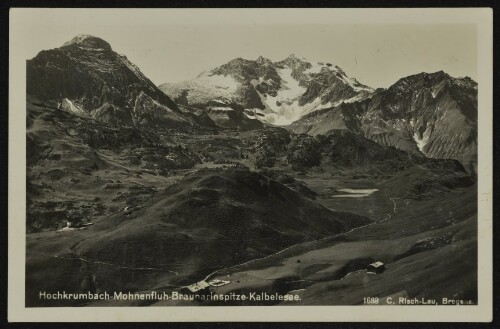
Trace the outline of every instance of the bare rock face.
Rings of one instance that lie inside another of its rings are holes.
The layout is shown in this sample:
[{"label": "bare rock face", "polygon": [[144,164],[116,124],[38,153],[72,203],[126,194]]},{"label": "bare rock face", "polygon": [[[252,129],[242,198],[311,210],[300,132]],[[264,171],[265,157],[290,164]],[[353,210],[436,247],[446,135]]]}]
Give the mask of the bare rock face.
[{"label": "bare rock face", "polygon": [[140,70],[125,57],[114,52],[107,42],[99,38],[87,35],[76,37],[59,48],[43,51],[34,58],[27,61],[27,93],[46,103],[57,105],[60,109],[74,113],[78,115],[92,117],[102,121],[124,125],[134,126],[139,125],[163,125],[172,126],[190,124],[190,119],[184,116],[173,101],[156,87],[151,81],[142,74]]},{"label": "bare rock face", "polygon": [[401,79],[386,90],[377,90],[371,98],[350,104],[342,104],[336,107],[314,112],[293,123],[289,128],[296,132],[314,134],[323,134],[333,129],[343,129],[358,133],[381,144],[396,147],[403,150],[433,158],[448,159],[458,159],[468,171],[474,172],[477,161],[477,83],[469,78],[454,78],[441,71],[432,74],[422,73]]}]

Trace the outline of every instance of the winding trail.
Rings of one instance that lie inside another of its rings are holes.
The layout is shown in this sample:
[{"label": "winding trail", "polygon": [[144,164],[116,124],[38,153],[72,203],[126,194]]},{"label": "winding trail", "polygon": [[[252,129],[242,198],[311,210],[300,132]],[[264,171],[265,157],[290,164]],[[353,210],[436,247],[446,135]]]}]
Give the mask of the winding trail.
[{"label": "winding trail", "polygon": [[37,253],[45,256],[50,257],[61,259],[70,260],[79,260],[83,262],[92,264],[109,266],[111,267],[115,267],[121,269],[133,270],[154,271],[168,272],[177,275],[179,275],[179,273],[175,271],[167,270],[158,268],[148,267],[137,267],[125,266],[102,261],[95,261],[91,260],[81,257],[77,256],[73,257],[69,257],[53,255],[49,255],[42,253]]},{"label": "winding trail", "polygon": [[398,198],[390,198],[390,199],[393,203],[393,212],[396,213],[397,213],[397,204],[395,200],[400,199]]},{"label": "winding trail", "polygon": [[348,231],[329,236],[320,239],[299,244],[295,244],[279,251],[275,253],[259,258],[254,259],[235,265],[228,267],[222,268],[214,271],[207,275],[202,281],[207,281],[214,275],[224,270],[228,270],[243,266],[270,258],[285,252],[299,245],[302,245],[316,243],[329,239],[339,236],[351,233],[359,229],[363,228],[380,223],[387,220],[391,218],[391,214],[387,214],[387,216],[380,220],[374,221],[368,224],[356,227]]},{"label": "winding trail", "polygon": [[[202,281],[207,281],[213,276],[221,271],[226,270],[232,269],[270,258],[280,254],[293,248],[297,246],[297,244],[291,246],[281,250],[275,253],[259,258],[250,260],[243,263],[232,266],[219,269],[212,272],[205,277]],[[334,237],[351,233],[359,229],[369,226],[384,222],[392,218],[392,214],[387,214],[384,218],[374,221],[371,223],[362,226],[356,227],[348,231],[340,233],[335,235],[329,236],[316,240],[308,242],[302,243],[305,244],[317,243]],[[395,200],[400,198],[389,198],[393,204],[393,212],[397,214],[397,204]]]}]

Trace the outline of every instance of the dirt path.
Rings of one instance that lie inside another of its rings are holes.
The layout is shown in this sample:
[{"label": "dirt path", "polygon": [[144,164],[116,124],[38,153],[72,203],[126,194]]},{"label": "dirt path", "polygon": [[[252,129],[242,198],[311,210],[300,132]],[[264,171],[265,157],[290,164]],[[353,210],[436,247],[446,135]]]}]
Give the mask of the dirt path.
[{"label": "dirt path", "polygon": [[281,250],[275,253],[259,258],[250,260],[240,264],[227,267],[216,270],[206,276],[202,281],[207,281],[214,275],[224,270],[228,270],[242,266],[248,265],[252,263],[260,261],[276,256],[297,246],[300,245],[316,243],[329,239],[339,236],[351,233],[359,229],[367,227],[373,225],[378,224],[391,218],[391,214],[387,214],[386,217],[381,220],[377,221],[361,226],[356,227],[348,231],[330,236],[329,236],[316,240],[299,244],[296,244]]},{"label": "dirt path", "polygon": [[172,273],[179,276],[179,272],[168,270],[159,268],[147,267],[139,267],[125,266],[103,261],[96,261],[84,258],[79,256],[69,257],[53,255],[49,255],[44,253],[37,252],[33,252],[33,253],[47,257],[51,257],[59,259],[70,260],[79,260],[83,262],[97,265],[101,265],[113,267],[121,269],[130,270],[156,271],[167,272]]},{"label": "dirt path", "polygon": [[397,204],[395,200],[400,199],[398,198],[390,198],[390,199],[393,203],[393,209],[394,213],[397,213]]}]

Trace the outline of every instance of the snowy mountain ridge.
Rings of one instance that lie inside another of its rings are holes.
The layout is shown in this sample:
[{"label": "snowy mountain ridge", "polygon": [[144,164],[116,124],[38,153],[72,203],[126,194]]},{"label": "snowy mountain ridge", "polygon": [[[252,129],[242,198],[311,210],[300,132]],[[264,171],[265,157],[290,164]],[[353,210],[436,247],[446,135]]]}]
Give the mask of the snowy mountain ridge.
[{"label": "snowy mountain ridge", "polygon": [[263,122],[279,125],[287,125],[303,116],[316,110],[336,106],[343,102],[349,102],[366,99],[373,93],[373,89],[346,75],[342,69],[329,63],[319,62],[310,62],[303,58],[292,54],[282,61],[273,62],[261,56],[254,60],[239,58],[233,60],[212,70],[202,73],[194,79],[176,83],[166,83],[159,86],[161,90],[174,99],[178,104],[214,110],[210,105],[216,103],[218,108],[224,107],[228,108],[241,107],[249,118],[256,118]]}]

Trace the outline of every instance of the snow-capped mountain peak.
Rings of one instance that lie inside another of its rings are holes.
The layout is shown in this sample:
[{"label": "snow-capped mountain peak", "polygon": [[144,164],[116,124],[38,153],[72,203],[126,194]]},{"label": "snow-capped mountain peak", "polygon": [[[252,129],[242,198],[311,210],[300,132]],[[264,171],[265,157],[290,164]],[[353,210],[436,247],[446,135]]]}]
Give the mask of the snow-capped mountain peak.
[{"label": "snow-capped mountain peak", "polygon": [[350,77],[339,67],[327,62],[310,62],[303,57],[293,54],[282,60],[274,62],[260,55],[256,60],[237,58],[212,70],[200,75],[195,79],[178,83],[167,83],[160,85],[160,89],[181,104],[204,109],[211,101],[223,98],[228,99],[234,105],[256,115],[258,119],[264,122],[280,125],[286,125],[313,111],[337,105],[341,103],[364,99],[372,93],[373,89],[360,83],[355,79]]}]

